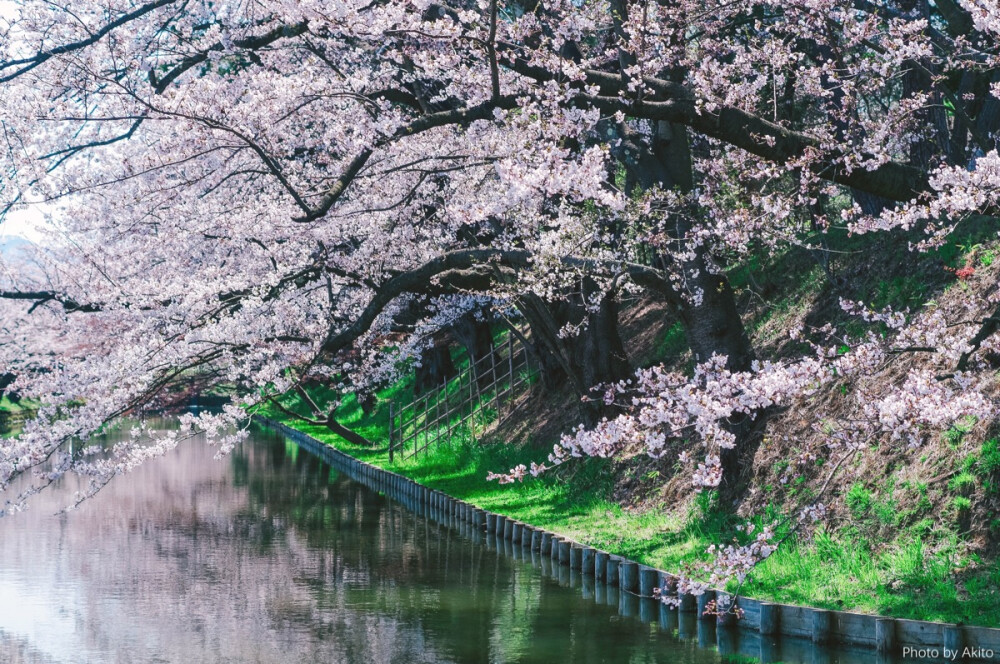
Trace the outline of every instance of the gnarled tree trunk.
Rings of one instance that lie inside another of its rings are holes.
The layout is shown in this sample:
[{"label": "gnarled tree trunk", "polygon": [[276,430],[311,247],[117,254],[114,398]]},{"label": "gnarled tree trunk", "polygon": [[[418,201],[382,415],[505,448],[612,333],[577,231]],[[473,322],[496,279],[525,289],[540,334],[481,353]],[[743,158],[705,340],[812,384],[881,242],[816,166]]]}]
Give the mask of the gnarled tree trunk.
[{"label": "gnarled tree trunk", "polygon": [[[543,386],[553,389],[568,381],[576,394],[581,397],[580,406],[581,416],[586,425],[593,425],[603,417],[614,413],[604,401],[602,387],[626,379],[632,371],[618,329],[618,306],[615,293],[602,293],[596,307],[588,308],[583,304],[598,295],[599,287],[595,280],[586,276],[581,282],[581,292],[575,297],[550,303],[535,295],[529,294],[521,297],[518,306],[528,321],[532,332],[532,353],[540,364]],[[572,334],[562,333],[569,325],[578,329]]]},{"label": "gnarled tree trunk", "polygon": [[444,340],[437,340],[421,353],[420,364],[415,371],[414,392],[418,393],[440,386],[457,374],[457,370],[452,360],[448,342]]},{"label": "gnarled tree trunk", "polygon": [[[688,209],[674,212],[668,220],[666,241],[680,250],[673,254],[662,253],[658,258],[665,272],[683,275],[684,292],[669,286],[668,302],[684,328],[689,347],[696,362],[705,362],[715,355],[726,356],[726,368],[733,372],[750,370],[755,354],[738,310],[733,290],[724,274],[713,262],[709,248],[702,244],[692,244],[692,232],[697,225],[698,209],[692,204]],[[637,185],[645,189],[660,188],[686,194],[694,189],[694,172],[686,127],[661,121],[651,141],[626,134],[617,156],[633,174]],[[726,426],[736,437],[735,448],[719,450],[723,473],[720,490],[727,504],[739,494],[744,472],[751,462],[759,440],[759,432],[764,420],[763,412],[735,418]],[[673,255],[687,255],[683,261],[678,262]]]}]

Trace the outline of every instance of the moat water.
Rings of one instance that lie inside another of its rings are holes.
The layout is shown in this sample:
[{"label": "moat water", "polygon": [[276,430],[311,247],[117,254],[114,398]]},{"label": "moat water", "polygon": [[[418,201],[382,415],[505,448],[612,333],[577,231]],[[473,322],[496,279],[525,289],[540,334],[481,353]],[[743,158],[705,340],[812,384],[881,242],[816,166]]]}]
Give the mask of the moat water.
[{"label": "moat water", "polygon": [[78,487],[70,481],[39,497],[26,513],[0,519],[0,662],[62,663],[417,663],[610,662],[690,664],[741,660],[745,657],[767,661],[848,662],[874,661],[872,653],[818,649],[797,641],[763,642],[756,634],[716,629],[712,622],[660,608],[655,602],[624,594],[530,552],[413,511],[342,476],[315,457],[267,430],[256,429],[250,439],[225,459],[214,460],[216,449],[196,439],[113,483],[73,512],[54,516]]}]

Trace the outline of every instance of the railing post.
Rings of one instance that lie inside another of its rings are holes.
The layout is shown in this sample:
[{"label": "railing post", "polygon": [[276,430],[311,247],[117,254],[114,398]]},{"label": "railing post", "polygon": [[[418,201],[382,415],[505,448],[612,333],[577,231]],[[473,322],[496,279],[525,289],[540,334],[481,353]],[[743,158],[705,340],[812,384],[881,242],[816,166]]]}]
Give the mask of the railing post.
[{"label": "railing post", "polygon": [[493,382],[492,386],[494,390],[494,400],[497,410],[497,418],[499,419],[502,411],[501,410],[499,390],[499,384],[496,360],[496,350],[490,354],[491,359],[492,377]]},{"label": "railing post", "polygon": [[441,435],[441,431],[442,407],[441,409],[442,396],[446,397],[447,380],[445,377],[442,389],[443,394],[439,394],[436,403],[436,413],[435,424],[436,428],[435,445],[440,447]]},{"label": "railing post", "polygon": [[514,332],[508,332],[508,366],[509,370],[508,387],[509,404],[508,413],[512,413],[514,408],[514,343],[513,345],[514,336]]},{"label": "railing post", "polygon": [[476,378],[476,366],[478,359],[470,363],[469,390],[469,399],[468,403],[469,407],[469,425],[471,441],[475,443],[476,441],[474,415],[475,417],[475,390],[477,381]]},{"label": "railing post", "polygon": [[394,433],[394,412],[393,403],[391,400],[389,403],[389,458],[390,465],[393,461]]},{"label": "railing post", "polygon": [[[445,379],[444,387],[445,409],[446,427],[448,444],[451,444],[452,438],[452,417],[450,399],[450,394],[448,388],[448,381]],[[460,384],[461,378],[461,373],[458,377]]]},{"label": "railing post", "polygon": [[429,395],[424,396],[424,411],[423,424],[424,444],[423,449],[426,457],[426,451],[430,444],[428,421],[430,410],[430,404]]}]

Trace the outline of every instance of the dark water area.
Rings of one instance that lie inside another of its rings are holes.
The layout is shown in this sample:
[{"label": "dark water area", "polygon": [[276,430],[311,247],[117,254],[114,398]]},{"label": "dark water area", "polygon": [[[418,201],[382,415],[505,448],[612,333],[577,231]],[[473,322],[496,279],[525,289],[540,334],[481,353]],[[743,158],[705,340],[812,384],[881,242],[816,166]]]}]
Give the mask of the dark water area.
[{"label": "dark water area", "polygon": [[756,634],[716,630],[714,625],[617,591],[516,547],[418,514],[342,476],[315,457],[267,430],[256,430],[250,439],[221,462],[213,459],[216,449],[196,440],[116,481],[72,513],[54,516],[78,487],[68,485],[41,497],[28,512],[0,520],[0,662],[84,663],[165,662],[339,663],[480,662],[514,663],[605,662],[696,664],[762,658],[766,661],[840,662],[875,661],[872,653],[818,649],[797,641],[762,642]]}]

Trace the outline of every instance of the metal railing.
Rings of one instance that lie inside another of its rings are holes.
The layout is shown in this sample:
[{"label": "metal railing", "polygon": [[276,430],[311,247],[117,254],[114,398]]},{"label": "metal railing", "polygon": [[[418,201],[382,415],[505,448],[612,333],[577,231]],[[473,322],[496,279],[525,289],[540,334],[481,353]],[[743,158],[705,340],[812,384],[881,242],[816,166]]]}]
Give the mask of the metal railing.
[{"label": "metal railing", "polygon": [[407,403],[389,402],[389,451],[390,463],[395,457],[404,458],[428,451],[431,447],[459,436],[467,435],[472,440],[495,418],[489,417],[489,410],[496,409],[495,419],[501,421],[511,414],[520,404],[538,370],[530,361],[523,334],[519,331],[508,333],[506,341],[497,346],[488,354],[474,361],[455,376]]}]

